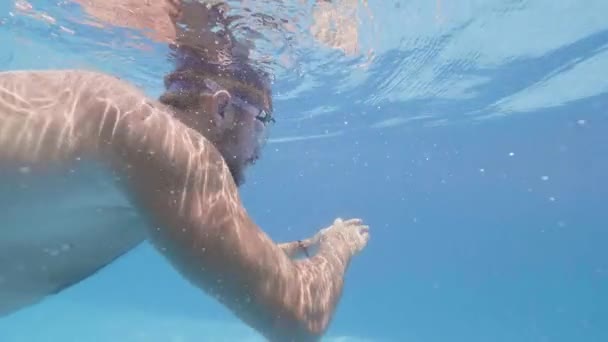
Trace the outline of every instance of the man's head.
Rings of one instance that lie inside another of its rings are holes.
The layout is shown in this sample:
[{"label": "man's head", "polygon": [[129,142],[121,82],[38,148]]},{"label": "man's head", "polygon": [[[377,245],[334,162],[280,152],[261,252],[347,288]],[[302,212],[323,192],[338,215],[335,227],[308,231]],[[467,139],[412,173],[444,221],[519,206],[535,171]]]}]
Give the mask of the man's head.
[{"label": "man's head", "polygon": [[174,109],[178,118],[190,127],[198,131],[211,141],[223,156],[237,185],[244,183],[244,170],[258,159],[266,139],[271,121],[272,102],[269,86],[264,83],[260,73],[256,73],[251,67],[241,69],[225,70],[203,70],[184,69],[173,72],[165,78],[166,91],[159,100]]}]

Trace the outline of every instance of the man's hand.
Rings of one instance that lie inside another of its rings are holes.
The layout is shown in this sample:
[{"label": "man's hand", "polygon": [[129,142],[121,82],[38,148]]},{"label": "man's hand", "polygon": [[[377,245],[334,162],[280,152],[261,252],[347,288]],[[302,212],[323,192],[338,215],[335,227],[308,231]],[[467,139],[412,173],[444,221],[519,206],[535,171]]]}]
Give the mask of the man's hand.
[{"label": "man's hand", "polygon": [[345,221],[340,218],[337,218],[332,225],[319,231],[312,239],[314,244],[326,245],[333,247],[340,245],[346,245],[350,251],[352,257],[353,256],[363,250],[366,246],[370,237],[368,225],[364,225],[361,219],[350,219]]}]

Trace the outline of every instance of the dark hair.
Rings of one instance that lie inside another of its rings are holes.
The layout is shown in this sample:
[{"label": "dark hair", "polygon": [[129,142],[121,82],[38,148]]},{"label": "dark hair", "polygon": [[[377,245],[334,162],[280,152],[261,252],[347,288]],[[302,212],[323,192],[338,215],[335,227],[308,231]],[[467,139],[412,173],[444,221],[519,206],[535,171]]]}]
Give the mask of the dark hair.
[{"label": "dark hair", "polygon": [[250,103],[272,113],[272,94],[268,74],[260,69],[253,66],[249,63],[242,61],[235,61],[227,65],[204,62],[199,58],[195,58],[193,51],[187,51],[187,47],[179,47],[179,58],[176,62],[177,66],[174,71],[166,75],[164,80],[166,92],[160,97],[160,101],[168,105],[177,106],[184,110],[194,102],[199,94],[207,89],[204,80],[211,79],[234,95],[241,97]]}]

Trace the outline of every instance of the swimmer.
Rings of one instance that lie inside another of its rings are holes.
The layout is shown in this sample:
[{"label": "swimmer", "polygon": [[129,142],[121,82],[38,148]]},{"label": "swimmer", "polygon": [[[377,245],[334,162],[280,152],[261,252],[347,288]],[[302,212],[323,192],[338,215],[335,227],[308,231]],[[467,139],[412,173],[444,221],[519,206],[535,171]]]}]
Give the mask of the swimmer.
[{"label": "swimmer", "polygon": [[[368,228],[359,220],[339,220],[313,237],[310,242],[316,245],[317,253],[308,258],[293,260],[253,222],[243,207],[228,166],[216,145],[218,141],[231,150],[254,143],[263,126],[256,113],[243,110],[237,100],[227,90],[213,86],[193,97],[187,109],[172,108],[147,98],[141,91],[114,77],[88,71],[59,70],[55,71],[17,71],[0,73],[0,165],[4,192],[0,200],[4,221],[0,236],[3,246],[0,256],[4,283],[0,285],[5,300],[12,295],[28,295],[20,277],[64,277],[70,266],[62,256],[72,253],[88,254],[68,239],[88,234],[88,225],[96,226],[95,215],[75,222],[87,225],[61,227],[67,246],[39,261],[23,236],[35,229],[21,224],[34,217],[51,214],[48,224],[66,212],[70,202],[77,203],[85,185],[80,179],[86,179],[92,194],[111,183],[121,197],[126,223],[133,216],[144,223],[148,238],[183,276],[232,310],[235,315],[272,341],[302,341],[317,340],[327,328],[343,288],[343,276],[352,258],[366,246],[369,237]],[[131,226],[95,227],[96,253],[104,253],[104,244],[111,250],[112,240],[129,232],[119,232]],[[41,193],[54,198],[43,207],[26,205]],[[248,162],[252,156],[241,156],[239,163]],[[37,287],[25,278],[26,286]]]},{"label": "swimmer", "polygon": [[[177,48],[182,63],[166,79],[167,90],[158,101],[148,99],[141,91],[121,80],[96,72],[73,70],[0,72],[0,212],[5,223],[0,232],[0,312],[5,314],[28,305],[83,279],[148,238],[183,276],[227,306],[242,320],[272,341],[317,340],[326,330],[342,291],[343,276],[352,257],[365,247],[369,237],[368,228],[359,220],[337,221],[308,240],[277,245],[251,221],[240,201],[236,186],[243,183],[244,170],[258,158],[264,135],[272,118],[269,91],[257,83],[256,74],[243,66],[236,69],[213,63],[195,68],[188,60],[188,54]],[[304,259],[294,259],[296,254],[314,246],[317,252]]]}]

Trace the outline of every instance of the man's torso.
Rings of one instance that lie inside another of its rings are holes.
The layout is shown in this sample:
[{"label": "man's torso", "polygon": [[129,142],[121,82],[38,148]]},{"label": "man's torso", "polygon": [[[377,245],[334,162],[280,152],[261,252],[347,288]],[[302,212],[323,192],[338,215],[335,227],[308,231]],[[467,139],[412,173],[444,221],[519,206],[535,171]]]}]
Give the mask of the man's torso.
[{"label": "man's torso", "polygon": [[[87,151],[67,147],[76,139],[89,139],[96,130],[85,130],[86,124],[58,126],[44,120],[45,116],[64,116],[66,121],[83,122],[81,115],[96,115],[100,113],[82,113],[81,108],[90,108],[96,112],[103,112],[103,108],[90,107],[94,94],[87,93],[87,87],[103,86],[103,82],[113,82],[110,77],[94,73],[71,71],[41,71],[0,73],[0,149],[0,214],[0,317],[37,302],[44,298],[86,278],[134,247],[145,239],[145,223],[126,195],[117,174]],[[123,83],[116,79],[115,84],[119,88]]]}]

